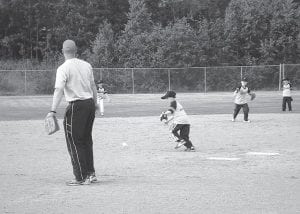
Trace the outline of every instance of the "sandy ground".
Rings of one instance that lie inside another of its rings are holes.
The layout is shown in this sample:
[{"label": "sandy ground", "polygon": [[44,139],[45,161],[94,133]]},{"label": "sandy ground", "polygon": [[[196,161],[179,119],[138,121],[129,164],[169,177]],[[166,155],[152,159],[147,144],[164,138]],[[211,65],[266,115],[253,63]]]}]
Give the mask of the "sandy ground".
[{"label": "sandy ground", "polygon": [[[192,115],[191,139],[196,147],[198,152],[187,153],[180,149],[176,151],[168,133],[168,128],[158,122],[158,117],[97,118],[94,127],[94,151],[96,172],[101,182],[88,186],[70,187],[65,185],[65,181],[73,178],[70,162],[62,130],[49,137],[44,133],[42,120],[0,121],[0,170],[0,213],[143,213],[273,213],[300,213],[300,145],[300,114],[251,114],[251,124],[241,122],[242,115],[236,123],[230,122],[231,115]],[[274,152],[280,155],[267,156],[246,154],[250,152]],[[236,160],[209,160],[215,158],[236,158]],[[125,142],[129,147],[121,146]]]}]

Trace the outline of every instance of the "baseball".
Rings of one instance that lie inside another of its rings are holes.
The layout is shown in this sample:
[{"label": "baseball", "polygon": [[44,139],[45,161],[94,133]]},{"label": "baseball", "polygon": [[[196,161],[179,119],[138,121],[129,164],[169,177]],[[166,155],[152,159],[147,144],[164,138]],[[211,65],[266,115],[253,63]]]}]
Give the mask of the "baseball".
[{"label": "baseball", "polygon": [[122,143],[123,148],[124,147],[127,147],[129,145],[126,143]]}]

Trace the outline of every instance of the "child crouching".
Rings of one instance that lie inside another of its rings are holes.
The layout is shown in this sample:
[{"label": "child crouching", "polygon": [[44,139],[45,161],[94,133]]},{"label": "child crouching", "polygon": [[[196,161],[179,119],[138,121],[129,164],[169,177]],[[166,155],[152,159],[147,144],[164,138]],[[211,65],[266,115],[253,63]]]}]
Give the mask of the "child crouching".
[{"label": "child crouching", "polygon": [[162,118],[163,117],[167,118],[168,116],[172,117],[166,122],[172,122],[172,128],[171,132],[175,139],[177,143],[175,149],[177,149],[184,145],[186,147],[185,151],[195,151],[195,149],[192,143],[189,138],[190,128],[190,123],[187,115],[181,104],[176,100],[176,93],[173,91],[167,91],[165,95],[160,98],[163,99],[167,99],[170,101],[170,105],[168,110],[162,114]]}]

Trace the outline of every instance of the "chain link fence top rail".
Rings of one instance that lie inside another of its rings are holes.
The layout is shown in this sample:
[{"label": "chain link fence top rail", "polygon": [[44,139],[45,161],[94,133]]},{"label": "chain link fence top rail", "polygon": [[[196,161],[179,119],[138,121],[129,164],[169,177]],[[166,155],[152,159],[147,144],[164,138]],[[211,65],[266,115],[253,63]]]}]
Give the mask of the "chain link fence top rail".
[{"label": "chain link fence top rail", "polygon": [[[246,77],[249,81],[249,86],[254,90],[281,90],[281,80],[288,77],[291,81],[294,89],[300,88],[300,64],[281,64],[279,65],[245,66],[190,67],[186,68],[94,68],[94,72],[95,80],[103,80],[106,88],[110,93],[161,93],[167,90],[174,90],[178,92],[201,92],[224,91],[231,91],[239,85],[241,78]],[[56,69],[48,70],[0,70],[0,95],[31,95],[52,94],[55,81]]]}]

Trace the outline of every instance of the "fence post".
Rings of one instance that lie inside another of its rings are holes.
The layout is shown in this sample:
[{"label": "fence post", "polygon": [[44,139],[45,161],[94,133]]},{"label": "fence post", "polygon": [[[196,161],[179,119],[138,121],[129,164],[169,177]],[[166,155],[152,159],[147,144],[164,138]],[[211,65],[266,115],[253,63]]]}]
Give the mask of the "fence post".
[{"label": "fence post", "polygon": [[24,74],[24,94],[27,95],[27,73],[25,69]]},{"label": "fence post", "polygon": [[243,75],[243,66],[241,66],[240,73],[240,77],[242,81]]},{"label": "fence post", "polygon": [[171,76],[170,69],[168,69],[168,89],[170,92],[171,88],[171,78],[170,80]]},{"label": "fence post", "polygon": [[282,67],[282,77],[283,79],[286,78],[285,73],[285,64],[283,62]]},{"label": "fence post", "polygon": [[206,94],[207,90],[207,69],[205,66],[204,71],[204,91]]},{"label": "fence post", "polygon": [[100,71],[100,80],[104,80],[103,79],[102,69],[100,67],[99,73]]},{"label": "fence post", "polygon": [[132,67],[131,71],[132,83],[132,94],[135,94],[135,88],[134,75],[134,70]]},{"label": "fence post", "polygon": [[282,74],[281,76],[282,70],[282,64],[280,64],[279,67],[279,76],[278,89],[280,92],[281,88],[281,78]]}]

